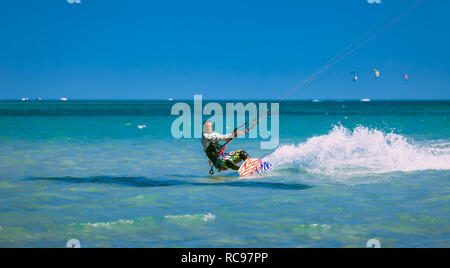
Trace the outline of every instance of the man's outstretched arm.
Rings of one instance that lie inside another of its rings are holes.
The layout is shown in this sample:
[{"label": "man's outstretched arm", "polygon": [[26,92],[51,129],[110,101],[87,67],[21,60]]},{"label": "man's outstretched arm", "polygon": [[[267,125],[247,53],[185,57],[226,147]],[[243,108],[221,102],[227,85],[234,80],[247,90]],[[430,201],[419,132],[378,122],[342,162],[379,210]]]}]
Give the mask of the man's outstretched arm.
[{"label": "man's outstretched arm", "polygon": [[234,137],[234,135],[230,133],[231,134],[222,135],[218,133],[210,133],[212,134],[203,133],[204,137],[209,140],[215,140],[222,141],[227,140]]}]

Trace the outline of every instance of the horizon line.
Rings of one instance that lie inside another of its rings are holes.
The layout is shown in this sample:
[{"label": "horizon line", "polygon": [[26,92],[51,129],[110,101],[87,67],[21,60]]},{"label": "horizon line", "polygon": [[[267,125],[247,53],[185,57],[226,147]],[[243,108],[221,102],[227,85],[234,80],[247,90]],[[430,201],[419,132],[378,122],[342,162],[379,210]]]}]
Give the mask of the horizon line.
[{"label": "horizon line", "polygon": [[[120,99],[80,99],[71,99],[67,98],[66,100],[54,98],[56,99],[29,98],[25,100],[20,98],[9,98],[1,99],[0,97],[0,102],[6,101],[13,102],[50,102],[48,101],[55,102],[88,101],[163,101],[167,102],[188,101],[194,101],[194,99],[188,99],[182,98],[178,99],[174,98],[170,98],[164,99],[160,98],[150,99],[126,99],[128,98]],[[328,101],[335,101],[333,102],[346,101],[371,102],[376,101],[450,101],[450,99],[418,98],[398,99],[392,98],[394,99],[382,98],[377,99],[367,98],[358,98],[338,99],[332,98],[328,99],[312,98],[306,99],[292,99],[282,100],[281,102],[298,101],[315,101],[319,102]],[[249,98],[235,99],[225,99],[203,98],[202,101],[261,101],[276,102],[280,102],[279,100],[275,99],[253,99]]]}]

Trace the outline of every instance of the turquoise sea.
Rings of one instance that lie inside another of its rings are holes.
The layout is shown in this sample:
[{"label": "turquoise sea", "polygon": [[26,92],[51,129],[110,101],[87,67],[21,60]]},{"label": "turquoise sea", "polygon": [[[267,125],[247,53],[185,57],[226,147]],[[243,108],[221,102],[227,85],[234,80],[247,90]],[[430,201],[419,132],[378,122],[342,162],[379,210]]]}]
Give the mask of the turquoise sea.
[{"label": "turquoise sea", "polygon": [[174,101],[28,101],[24,102],[2,101],[0,106],[0,247],[65,247],[68,239],[78,239],[83,247],[365,247],[368,239],[378,239],[383,247],[450,247],[450,101],[322,101],[288,101],[280,103],[280,146],[273,150],[261,150],[259,139],[238,139],[231,142],[227,150],[245,149],[252,157],[263,158],[274,165],[274,170],[263,176],[243,179],[233,172],[222,172],[210,177],[208,162],[198,139],[173,139],[170,126],[177,117],[169,115]]}]

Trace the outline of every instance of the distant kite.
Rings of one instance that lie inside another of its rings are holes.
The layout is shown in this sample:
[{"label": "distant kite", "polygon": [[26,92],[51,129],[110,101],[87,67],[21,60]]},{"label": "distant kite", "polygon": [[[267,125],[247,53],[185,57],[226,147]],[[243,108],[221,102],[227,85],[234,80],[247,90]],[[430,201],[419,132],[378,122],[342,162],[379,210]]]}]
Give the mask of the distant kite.
[{"label": "distant kite", "polygon": [[373,70],[373,71],[377,79],[380,77],[380,72],[378,70],[374,69]]},{"label": "distant kite", "polygon": [[358,81],[359,77],[357,73],[353,72],[350,73],[353,75],[353,80],[354,82]]},{"label": "distant kite", "polygon": [[409,77],[408,74],[405,73],[404,75],[404,79],[407,81],[409,81]]}]

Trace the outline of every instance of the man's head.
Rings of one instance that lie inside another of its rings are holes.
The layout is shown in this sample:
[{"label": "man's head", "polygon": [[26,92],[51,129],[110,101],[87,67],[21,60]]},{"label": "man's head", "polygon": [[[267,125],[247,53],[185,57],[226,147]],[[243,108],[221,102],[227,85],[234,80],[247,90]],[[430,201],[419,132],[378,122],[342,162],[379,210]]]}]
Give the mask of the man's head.
[{"label": "man's head", "polygon": [[211,134],[213,131],[213,125],[211,121],[207,120],[206,120],[203,125],[203,131],[204,133]]}]

